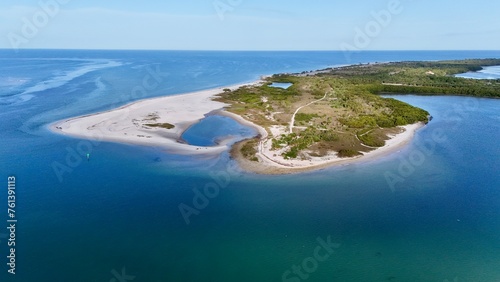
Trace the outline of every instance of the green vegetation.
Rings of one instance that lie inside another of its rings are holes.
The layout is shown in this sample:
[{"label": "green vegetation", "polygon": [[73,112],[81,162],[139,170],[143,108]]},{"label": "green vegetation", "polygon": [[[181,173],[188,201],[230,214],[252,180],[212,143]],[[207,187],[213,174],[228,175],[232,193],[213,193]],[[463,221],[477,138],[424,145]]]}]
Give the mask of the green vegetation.
[{"label": "green vegetation", "polygon": [[375,94],[386,93],[409,94],[446,95],[461,95],[481,97],[500,97],[500,80],[478,80],[455,77],[455,75],[468,72],[480,71],[485,66],[493,66],[500,65],[500,59],[485,59],[483,60],[443,61],[439,62],[404,62],[380,64],[361,65],[332,69],[328,73],[318,74],[321,76],[332,77],[341,77],[351,81]]},{"label": "green vegetation", "polygon": [[[361,155],[360,151],[369,151],[376,147],[384,146],[389,134],[397,133],[396,127],[421,122],[428,122],[429,112],[391,98],[383,98],[378,94],[392,94],[463,95],[500,98],[500,80],[475,80],[455,77],[456,74],[480,70],[483,66],[500,65],[500,59],[483,60],[444,61],[440,62],[405,62],[349,66],[326,70],[313,75],[307,73],[275,75],[267,79],[262,86],[243,87],[233,91],[225,89],[218,100],[231,104],[228,110],[266,128],[273,126],[283,127],[288,131],[293,113],[300,108],[295,116],[292,133],[272,137],[272,149],[280,152],[284,158],[308,158],[308,156],[322,156],[334,151],[341,157],[350,157]],[[242,153],[247,158],[255,160],[257,141],[253,140],[247,145],[242,146]],[[274,82],[293,84],[287,89],[269,87]]]},{"label": "green vegetation", "polygon": [[370,131],[363,134],[358,134],[357,136],[358,138],[364,145],[372,147],[382,147],[385,145],[385,141],[383,137],[382,136],[378,136],[371,131]]},{"label": "green vegetation", "polygon": [[272,147],[274,150],[285,147],[290,148],[282,155],[286,158],[291,158],[289,159],[297,158],[300,151],[309,148],[313,144],[320,142],[331,142],[339,140],[339,138],[337,134],[331,130],[318,130],[313,127],[309,127],[298,134],[294,133],[290,134],[282,135],[278,138],[273,139]]},{"label": "green vegetation", "polygon": [[355,150],[346,149],[342,149],[338,151],[338,156],[342,158],[348,158],[355,157],[361,155],[361,153]]},{"label": "green vegetation", "polygon": [[244,143],[240,150],[242,155],[246,158],[252,161],[258,161],[257,157],[255,156],[257,152],[257,150],[256,148],[258,144],[259,140],[257,139],[253,139],[246,142]]},{"label": "green vegetation", "polygon": [[295,118],[295,121],[302,124],[305,124],[310,122],[315,118],[319,117],[319,115],[315,114],[298,113]]},{"label": "green vegetation", "polygon": [[175,126],[169,123],[158,123],[156,124],[144,124],[144,126],[153,127],[158,128],[171,129],[175,128]]}]

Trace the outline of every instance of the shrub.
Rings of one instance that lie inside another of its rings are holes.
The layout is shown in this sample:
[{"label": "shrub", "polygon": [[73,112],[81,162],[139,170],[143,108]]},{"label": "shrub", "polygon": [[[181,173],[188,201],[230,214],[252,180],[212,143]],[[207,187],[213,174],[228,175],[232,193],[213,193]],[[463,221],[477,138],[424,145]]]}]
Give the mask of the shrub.
[{"label": "shrub", "polygon": [[172,129],[176,126],[169,123],[159,123],[157,124],[144,124],[145,126],[157,128]]},{"label": "shrub", "polygon": [[348,158],[357,156],[362,155],[359,151],[354,150],[350,149],[342,149],[338,151],[338,157],[343,158]]},{"label": "shrub", "polygon": [[301,113],[297,113],[295,117],[295,120],[298,122],[309,122],[313,119],[319,117],[319,115],[315,114],[309,114]]},{"label": "shrub", "polygon": [[352,128],[358,128],[373,127],[377,125],[377,123],[374,117],[372,116],[361,116],[357,118],[346,119],[342,119],[341,122],[346,125]]},{"label": "shrub", "polygon": [[381,115],[376,118],[376,122],[379,127],[386,128],[390,128],[395,126],[395,123],[393,119],[385,115]]},{"label": "shrub", "polygon": [[358,135],[359,140],[364,144],[371,147],[381,147],[385,145],[385,141],[377,138],[371,134],[370,133],[360,136]]},{"label": "shrub", "polygon": [[256,145],[257,147],[257,141],[255,140],[252,140],[248,141],[242,146],[241,151],[242,154],[245,158],[250,159],[252,160],[255,156],[257,152]]},{"label": "shrub", "polygon": [[293,159],[297,158],[298,154],[298,149],[296,147],[292,147],[289,151],[284,153],[283,156],[286,159]]}]

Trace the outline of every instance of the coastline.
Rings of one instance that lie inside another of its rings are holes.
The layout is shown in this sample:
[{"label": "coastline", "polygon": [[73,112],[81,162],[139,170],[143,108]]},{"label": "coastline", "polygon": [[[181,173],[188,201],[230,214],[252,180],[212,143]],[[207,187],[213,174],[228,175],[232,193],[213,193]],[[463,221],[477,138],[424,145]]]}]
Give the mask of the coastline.
[{"label": "coastline", "polygon": [[[233,90],[243,86],[259,85],[263,80],[258,80],[253,82],[193,92],[146,99],[133,102],[115,109],[71,118],[51,123],[48,128],[55,133],[77,138],[137,145],[158,147],[173,153],[190,155],[217,155],[228,149],[228,145],[221,145],[212,147],[192,146],[181,141],[181,136],[185,130],[205,117],[208,113],[220,111],[229,104],[213,101],[214,96],[221,93],[227,88]],[[167,123],[175,126],[171,129],[147,127],[152,123]]]},{"label": "coastline", "polygon": [[243,157],[240,152],[243,141],[236,144],[232,150],[232,156],[236,159],[243,170],[259,174],[271,175],[280,174],[289,174],[313,171],[336,166],[342,166],[357,163],[367,162],[390,154],[400,150],[404,147],[411,141],[418,130],[426,125],[422,122],[399,127],[404,131],[387,140],[385,145],[372,151],[366,152],[361,156],[350,158],[340,158],[333,154],[319,158],[313,158],[313,160],[280,160],[278,161],[265,155],[260,149],[258,155],[259,162],[251,161]]},{"label": "coastline", "polygon": [[[273,135],[272,129],[266,129],[245,119],[241,116],[224,110],[229,104],[212,100],[226,88],[233,90],[243,86],[252,86],[261,84],[264,80],[260,79],[254,82],[187,93],[141,100],[111,110],[58,121],[49,125],[49,129],[53,132],[64,135],[79,138],[128,144],[158,147],[174,154],[191,155],[217,156],[226,150],[231,150],[231,155],[239,164],[243,170],[259,174],[287,174],[311,171],[333,166],[344,165],[371,160],[391,153],[400,149],[412,139],[416,131],[425,124],[419,123],[403,126],[404,130],[386,141],[386,145],[357,157],[349,158],[340,158],[333,154],[322,157],[316,157],[305,160],[285,160],[270,149],[269,135]],[[258,162],[248,160],[239,153],[239,149],[245,140],[234,144],[231,149],[226,143],[211,147],[192,146],[181,141],[181,137],[184,131],[211,113],[215,113],[232,118],[241,124],[256,129],[259,134],[259,149],[257,154]],[[154,117],[154,123],[167,123],[174,126],[172,129],[148,127]]]}]

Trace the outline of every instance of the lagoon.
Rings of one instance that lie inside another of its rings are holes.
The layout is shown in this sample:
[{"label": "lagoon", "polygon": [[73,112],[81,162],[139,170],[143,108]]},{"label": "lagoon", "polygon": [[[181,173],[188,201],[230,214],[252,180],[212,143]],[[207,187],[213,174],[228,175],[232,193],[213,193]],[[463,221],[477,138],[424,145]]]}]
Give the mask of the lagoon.
[{"label": "lagoon", "polygon": [[217,115],[210,115],[186,130],[182,135],[182,140],[191,145],[208,147],[223,144],[221,143],[230,145],[241,140],[254,137],[258,134],[255,129],[242,125],[233,119],[229,117]]},{"label": "lagoon", "polygon": [[292,83],[273,83],[268,86],[272,87],[286,89],[287,89],[293,85]]}]

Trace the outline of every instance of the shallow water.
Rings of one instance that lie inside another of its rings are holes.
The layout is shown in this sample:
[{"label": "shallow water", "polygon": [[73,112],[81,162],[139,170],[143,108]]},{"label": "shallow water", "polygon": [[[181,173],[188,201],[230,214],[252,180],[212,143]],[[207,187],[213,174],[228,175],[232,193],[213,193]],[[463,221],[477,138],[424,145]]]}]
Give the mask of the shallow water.
[{"label": "shallow water", "polygon": [[240,124],[232,118],[218,115],[210,115],[192,126],[182,134],[182,139],[187,143],[196,146],[215,146],[224,143],[232,144],[241,140],[254,137],[258,134],[256,130]]}]

